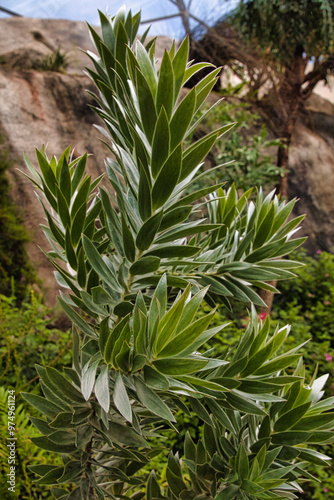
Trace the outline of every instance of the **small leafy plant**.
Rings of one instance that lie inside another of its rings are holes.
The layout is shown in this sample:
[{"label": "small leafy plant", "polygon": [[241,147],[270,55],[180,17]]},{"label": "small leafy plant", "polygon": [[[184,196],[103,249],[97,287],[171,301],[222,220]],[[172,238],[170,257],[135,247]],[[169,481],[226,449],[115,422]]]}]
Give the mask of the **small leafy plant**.
[{"label": "small leafy plant", "polygon": [[[229,140],[219,139],[215,148],[216,155],[215,160],[217,165],[226,163],[226,168],[212,171],[200,184],[203,188],[203,182],[207,185],[221,181],[225,181],[229,185],[235,184],[237,189],[245,192],[251,188],[264,186],[268,192],[277,184],[278,178],[284,176],[284,169],[275,165],[275,160],[268,152],[269,148],[282,146],[282,142],[278,139],[269,140],[266,126],[261,123],[259,115],[251,111],[246,103],[235,101],[228,102],[224,100],[219,106],[214,108],[211,113],[204,118],[204,125],[213,130],[221,123],[238,122],[229,135]],[[197,114],[199,115],[206,112],[205,108]]]},{"label": "small leafy plant", "polygon": [[40,70],[45,71],[51,71],[63,73],[65,72],[69,64],[69,55],[67,51],[61,50],[59,46],[58,48],[53,50],[51,53],[44,57],[42,61],[41,60]]},{"label": "small leafy plant", "polygon": [[[35,363],[46,363],[55,366],[71,365],[71,356],[69,350],[70,340],[68,334],[51,327],[50,323],[56,320],[54,313],[41,303],[40,297],[31,291],[30,297],[21,302],[17,299],[15,283],[12,284],[13,291],[10,297],[0,295],[0,413],[0,435],[1,439],[0,450],[1,463],[0,470],[4,479],[10,471],[8,461],[8,390],[14,390],[17,398],[15,413],[15,424],[16,450],[15,492],[17,498],[33,500],[39,500],[50,497],[46,487],[33,481],[35,474],[28,468],[29,464],[40,465],[61,464],[61,457],[39,448],[31,442],[31,437],[39,437],[39,432],[30,421],[31,409],[19,396],[21,390],[28,391],[33,385],[35,393],[39,394],[39,388],[35,382],[36,378]],[[0,498],[6,500],[12,500],[13,492],[8,490],[8,483],[4,480],[0,487]],[[34,415],[38,416],[38,412],[34,411]]]},{"label": "small leafy plant", "polygon": [[[52,496],[63,499],[125,498],[168,499],[293,499],[301,490],[301,483],[312,478],[307,469],[309,463],[326,464],[327,458],[311,446],[333,440],[334,416],[332,398],[322,400],[325,377],[306,382],[298,346],[285,353],[281,349],[289,333],[288,325],[269,335],[269,321],[258,321],[255,306],[265,305],[257,293],[259,288],[274,290],[267,282],[292,277],[296,262],[282,258],[305,240],[292,237],[303,216],[287,221],[296,200],[286,203],[270,193],[266,198],[260,190],[250,202],[251,189],[239,197],[234,185],[226,192],[221,184],[194,190],[188,189],[208,174],[198,170],[215,141],[234,126],[225,124],[189,146],[186,141],[197,125],[192,120],[215,84],[220,69],[214,69],[187,94],[181,88],[194,73],[209,65],[188,63],[188,40],[164,53],[159,70],[155,58],[155,40],[136,39],[141,16],[121,9],[113,19],[101,13],[102,36],[89,27],[98,54],[88,53],[96,69],[87,71],[98,87],[96,111],[106,126],[100,129],[113,156],[106,159],[107,181],[96,191],[103,177],[93,180],[85,173],[87,155],[73,159],[69,147],[59,159],[48,159],[45,151],[36,151],[40,172],[25,158],[48,219],[44,231],[52,249],[47,254],[55,268],[57,281],[66,290],[60,292],[59,303],[73,323],[73,367],[62,372],[51,367],[37,367],[44,396],[24,394],[24,398],[44,415],[32,421],[42,435],[31,440],[42,449],[62,454],[63,465],[34,467],[39,483],[53,485]],[[211,326],[217,303],[230,307],[230,297],[251,305],[252,318],[236,349],[218,357],[202,346],[226,325]],[[195,442],[187,434],[182,459],[170,449],[164,484],[156,474],[143,472],[160,452],[159,433],[176,426],[175,415],[178,410],[187,413],[189,406],[204,424],[203,437]],[[203,300],[213,308],[206,314],[196,315]]]}]

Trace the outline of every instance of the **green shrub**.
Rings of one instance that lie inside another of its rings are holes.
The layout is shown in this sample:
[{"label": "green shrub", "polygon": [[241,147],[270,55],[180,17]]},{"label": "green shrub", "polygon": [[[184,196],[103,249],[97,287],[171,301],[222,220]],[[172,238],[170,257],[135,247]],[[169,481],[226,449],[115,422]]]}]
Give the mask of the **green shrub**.
[{"label": "green shrub", "polygon": [[[209,185],[215,182],[227,182],[229,186],[234,183],[239,190],[246,191],[251,188],[263,186],[268,192],[276,186],[279,177],[283,175],[284,169],[276,166],[274,157],[268,153],[268,148],[281,146],[279,139],[267,140],[267,125],[261,124],[260,117],[245,103],[235,100],[221,102],[219,106],[215,107],[208,116],[205,110],[197,115],[197,119],[204,117],[204,124],[209,130],[213,130],[222,124],[235,122],[236,126],[229,135],[229,140],[217,140],[214,162],[218,165],[227,165],[212,171],[205,179],[205,185]],[[199,184],[203,188],[203,182]]]},{"label": "green shrub", "polygon": [[69,65],[68,54],[66,51],[62,51],[59,47],[50,54],[45,57],[42,62],[39,69],[43,71],[51,71],[64,73]]},{"label": "green shrub", "polygon": [[[37,447],[30,439],[39,436],[39,432],[30,421],[31,409],[28,411],[26,403],[19,398],[19,392],[15,394],[18,399],[16,404],[15,417],[15,425],[16,449],[15,479],[16,483],[15,488],[16,493],[15,497],[21,499],[35,500],[48,499],[49,494],[44,487],[34,482],[35,474],[29,468],[30,464],[46,466],[60,464],[60,457]],[[7,417],[8,409],[8,391],[13,387],[6,383],[5,387],[0,385],[0,456],[1,460],[0,469],[1,476],[3,479],[0,486],[0,495],[3,500],[13,500],[13,493],[8,490],[7,475],[9,471],[7,462],[8,454],[7,443],[8,445],[8,421]]]},{"label": "green shrub", "polygon": [[[280,289],[281,293],[275,297],[272,313],[272,329],[279,324],[290,324],[293,334],[286,339],[285,348],[291,349],[303,343],[309,341],[301,350],[304,359],[306,371],[310,380],[315,371],[321,376],[329,374],[326,393],[330,397],[334,396],[334,375],[333,328],[332,319],[334,315],[333,305],[334,301],[334,258],[333,254],[318,251],[314,256],[307,255],[305,250],[300,250],[290,257],[302,261],[306,264],[295,271],[298,277],[282,282]],[[228,313],[221,307],[220,314],[216,316],[215,321],[222,322],[231,319],[231,325],[215,336],[207,347],[213,347],[219,352],[223,352],[224,346],[234,345],[243,334],[247,324],[247,311],[243,308],[239,308],[238,312]],[[303,484],[304,493],[300,497],[304,499],[321,499],[325,496],[334,496],[334,472],[333,465],[329,468],[324,470],[314,465],[310,471],[320,482],[314,482]],[[321,451],[334,459],[334,446],[330,444],[323,447]],[[194,414],[187,425],[192,429],[197,429],[199,425]]]},{"label": "green shrub", "polygon": [[308,324],[311,330],[313,339],[322,342],[328,342],[329,354],[334,347],[334,325],[332,320],[334,313],[334,255],[327,252],[322,252],[319,250],[315,256],[307,256],[305,251],[301,251],[297,254],[297,258],[301,259],[305,263],[305,267],[300,268],[297,273],[298,277],[290,282],[285,282],[281,288],[281,294],[275,297],[274,312],[278,310],[278,319],[280,318],[279,311],[295,307],[298,313],[302,318],[302,323]]},{"label": "green shrub", "polygon": [[23,226],[20,215],[10,195],[10,185],[7,176],[7,172],[12,164],[10,159],[9,150],[5,140],[5,136],[0,133],[0,238],[0,294],[10,295],[12,279],[14,279],[16,288],[16,295],[21,300],[24,296],[28,284],[33,283],[36,279],[36,274],[28,258],[26,251],[26,244],[29,240],[29,235]]},{"label": "green shrub", "polygon": [[[329,373],[326,392],[328,396],[334,397],[334,329],[333,325],[334,309],[334,255],[327,252],[318,251],[314,256],[308,256],[305,251],[299,251],[295,257],[302,260],[306,265],[297,270],[297,279],[282,283],[281,294],[275,297],[272,316],[278,321],[291,324],[294,335],[290,340],[290,346],[295,345],[310,339],[309,343],[303,348],[305,363],[309,373],[317,369],[320,376]],[[334,497],[334,468],[332,464],[329,469],[323,470],[317,466],[311,471],[320,482],[313,482],[304,487],[305,492],[301,497],[310,500]],[[322,451],[334,460],[334,445],[326,445]]]},{"label": "green shrub", "polygon": [[[55,454],[41,450],[30,439],[39,436],[39,432],[29,420],[29,415],[38,416],[37,412],[30,408],[20,396],[22,390],[35,392],[39,390],[34,383],[36,377],[35,364],[49,364],[55,366],[69,365],[70,361],[69,349],[71,338],[68,333],[50,327],[51,322],[56,320],[57,316],[43,305],[38,297],[31,291],[30,296],[19,305],[14,294],[9,297],[0,294],[0,439],[1,477],[5,478],[9,471],[7,463],[8,451],[7,447],[8,429],[8,390],[14,390],[16,401],[15,417],[16,459],[15,469],[16,485],[16,498],[32,500],[48,499],[49,495],[44,486],[34,482],[35,474],[28,466],[32,464],[46,466],[60,464],[60,457]],[[9,500],[13,499],[13,493],[9,491],[7,482],[3,481],[0,487],[0,495],[2,499]]]},{"label": "green shrub", "polygon": [[35,294],[32,290],[29,297],[19,304],[15,295],[8,297],[0,294],[0,385],[9,385],[19,391],[36,376],[35,369],[35,364],[53,364],[66,365],[70,363],[70,354],[68,350],[71,344],[71,336],[67,333],[51,327],[52,322],[56,321],[57,315],[48,309]]},{"label": "green shrub", "polygon": [[[44,417],[36,423],[42,435],[31,440],[41,448],[62,454],[62,465],[48,471],[35,469],[42,484],[55,485],[51,490],[55,498],[69,499],[120,498],[175,499],[293,499],[308,475],[309,464],[326,464],[328,457],[313,448],[332,441],[334,425],[333,400],[322,398],[325,378],[307,379],[298,346],[285,353],[284,345],[291,329],[287,326],[270,331],[270,320],[260,321],[254,306],[265,306],[256,290],[268,288],[267,281],[289,278],[298,263],[283,258],[305,241],[291,238],[303,217],[288,220],[296,200],[289,203],[259,190],[250,202],[250,190],[240,196],[234,185],[225,191],[220,184],[189,193],[189,187],[204,177],[198,172],[202,161],[220,135],[231,129],[230,123],[189,145],[193,119],[214,86],[219,70],[214,69],[179,102],[180,87],[202,66],[187,64],[189,41],[185,39],[176,52],[175,44],[165,52],[158,72],[154,52],[154,41],[135,40],[141,16],[121,9],[113,19],[101,13],[102,37],[90,27],[98,55],[89,54],[95,67],[89,73],[99,90],[96,109],[107,129],[101,129],[115,158],[105,161],[110,187],[96,189],[101,177],[93,181],[85,172],[86,155],[72,160],[69,148],[57,159],[37,150],[38,170],[27,160],[33,183],[40,188],[48,223],[44,230],[52,249],[46,253],[55,268],[57,280],[67,293],[61,292],[59,303],[73,323],[73,367],[63,371],[48,367],[37,366],[44,396],[22,395]],[[230,308],[230,298],[249,305],[251,312],[247,328],[237,344],[220,356],[203,346],[228,325],[211,326],[217,303]],[[188,414],[188,408],[196,413],[204,428],[193,440],[188,432],[184,438],[184,460],[171,450],[159,482],[154,471],[147,475],[144,471],[161,452],[165,430],[177,426],[176,413]],[[211,308],[198,319],[197,312],[204,300]],[[208,220],[202,219],[203,197]],[[63,488],[70,480],[73,490]]]}]

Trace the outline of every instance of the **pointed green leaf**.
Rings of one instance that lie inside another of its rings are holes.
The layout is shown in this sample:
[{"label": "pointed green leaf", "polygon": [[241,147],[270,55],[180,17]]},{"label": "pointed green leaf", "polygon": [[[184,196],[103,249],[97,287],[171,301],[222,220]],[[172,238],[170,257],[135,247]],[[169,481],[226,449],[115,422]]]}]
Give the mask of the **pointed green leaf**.
[{"label": "pointed green leaf", "polygon": [[144,75],[136,67],[137,92],[142,122],[145,133],[148,139],[149,143],[151,143],[153,138],[157,117],[155,105],[153,96],[150,88]]},{"label": "pointed green leaf", "polygon": [[116,407],[124,418],[131,423],[132,421],[132,414],[131,405],[129,399],[123,380],[122,375],[118,373],[116,378],[113,397],[114,401]]},{"label": "pointed green leaf", "polygon": [[170,142],[170,150],[174,151],[175,147],[182,142],[193,117],[196,103],[196,92],[194,87],[184,98],[178,106],[174,112],[170,124],[170,131],[171,135]]},{"label": "pointed green leaf", "polygon": [[[148,249],[152,244],[156,234],[158,232],[163,215],[163,209],[148,219],[143,225],[140,229],[137,235],[136,241],[136,245],[139,250],[143,251]],[[153,191],[152,195],[154,193],[154,189]]]},{"label": "pointed green leaf", "polygon": [[204,137],[199,140],[186,149],[183,156],[182,168],[180,176],[180,180],[184,180],[187,176],[191,174],[196,167],[196,166],[200,164],[207,155],[211,149],[217,138],[230,130],[236,124],[232,123],[223,126],[216,130],[208,134]]},{"label": "pointed green leaf", "polygon": [[149,273],[151,273],[158,270],[160,266],[160,258],[152,256],[146,256],[148,257],[143,257],[141,258],[133,264],[132,265],[129,270],[130,272],[133,276],[137,275],[141,275]]},{"label": "pointed green leaf", "polygon": [[134,262],[135,258],[135,254],[136,250],[133,236],[129,227],[128,226],[124,216],[122,218],[122,225],[123,241],[123,245],[126,257],[130,262]]},{"label": "pointed green leaf", "polygon": [[166,112],[164,107],[162,107],[158,117],[154,133],[152,145],[151,166],[152,175],[155,180],[163,165],[167,159],[169,154],[170,133],[168,119]]},{"label": "pointed green leaf", "polygon": [[64,300],[59,297],[58,296],[58,300],[61,305],[62,308],[68,317],[76,324],[79,329],[80,330],[86,334],[91,337],[96,338],[96,335],[93,329],[67,304]]},{"label": "pointed green leaf", "polygon": [[172,210],[170,210],[166,213],[165,213],[163,217],[160,225],[159,232],[165,231],[167,229],[171,227],[179,224],[188,218],[193,209],[193,205],[184,205],[186,206],[181,206]]},{"label": "pointed green leaf", "polygon": [[21,393],[21,395],[29,404],[33,406],[47,417],[52,419],[56,418],[57,415],[63,411],[60,407],[43,397],[37,395],[26,393]]},{"label": "pointed green leaf", "polygon": [[186,374],[193,373],[203,368],[207,365],[208,361],[203,359],[193,358],[176,358],[166,358],[158,360],[153,362],[154,367],[163,374],[173,376]]},{"label": "pointed green leaf", "polygon": [[163,258],[167,259],[172,258],[179,258],[190,257],[198,253],[202,248],[190,245],[169,245],[160,245],[149,251],[146,255],[154,255]]},{"label": "pointed green leaf", "polygon": [[102,367],[101,371],[96,380],[95,385],[94,391],[97,399],[99,403],[106,413],[110,412],[109,411],[110,404],[109,381],[109,377],[108,366],[106,365]]},{"label": "pointed green leaf", "polygon": [[154,391],[149,388],[138,378],[135,379],[135,384],[138,397],[142,404],[153,413],[161,417],[166,420],[170,421],[175,422],[175,419],[168,407],[160,398]]},{"label": "pointed green leaf", "polygon": [[149,86],[153,96],[156,94],[157,84],[156,75],[152,65],[152,63],[146,50],[142,44],[138,39],[136,45],[136,54],[140,69],[145,77]]},{"label": "pointed green leaf", "polygon": [[174,74],[174,102],[177,100],[181,86],[183,81],[187,63],[188,59],[189,45],[189,37],[187,36],[181,44],[172,61],[173,70]]},{"label": "pointed green leaf", "polygon": [[147,364],[144,368],[144,375],[145,383],[153,389],[166,391],[169,387],[169,383],[167,378],[152,367],[148,365]]},{"label": "pointed green leaf", "polygon": [[43,436],[44,437],[39,437],[31,438],[31,441],[38,447],[44,450],[50,451],[63,454],[66,454],[75,452],[77,448],[74,444],[58,444],[48,438]]},{"label": "pointed green leaf", "polygon": [[166,112],[169,120],[171,116],[174,103],[174,73],[170,57],[167,51],[165,50],[162,60],[161,65],[158,76],[158,84],[156,102],[156,107],[159,114],[163,106]]},{"label": "pointed green leaf", "polygon": [[138,192],[138,206],[140,215],[145,222],[151,215],[152,211],[152,201],[150,185],[147,174],[145,169],[142,165],[139,159],[140,165],[140,172]]},{"label": "pointed green leaf", "polygon": [[162,168],[154,184],[152,192],[152,199],[153,209],[155,210],[163,205],[169,198],[178,182],[180,172],[181,168],[182,156],[182,147],[183,146],[179,145],[168,158]]},{"label": "pointed green leaf", "polygon": [[90,366],[86,365],[84,368],[82,373],[81,388],[82,393],[86,401],[88,401],[91,395],[94,386],[96,373],[99,362],[100,361],[94,361]]},{"label": "pointed green leaf", "polygon": [[43,154],[37,149],[36,150],[36,154],[41,171],[44,180],[49,189],[53,195],[56,195],[57,180],[47,160]]},{"label": "pointed green leaf", "polygon": [[185,350],[188,346],[195,342],[198,337],[204,332],[209,325],[215,314],[215,310],[209,314],[189,325],[178,334],[158,353],[159,357],[165,357],[174,356]]}]

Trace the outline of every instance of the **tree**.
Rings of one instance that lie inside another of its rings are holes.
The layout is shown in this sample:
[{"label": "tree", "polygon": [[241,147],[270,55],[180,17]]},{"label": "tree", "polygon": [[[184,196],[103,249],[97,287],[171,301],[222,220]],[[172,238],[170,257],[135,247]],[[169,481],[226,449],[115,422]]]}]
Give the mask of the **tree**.
[{"label": "tree", "polygon": [[[37,151],[39,171],[27,160],[47,218],[45,233],[52,248],[47,254],[55,268],[57,281],[68,293],[60,292],[59,303],[73,323],[73,366],[62,372],[50,367],[37,367],[43,395],[24,394],[24,398],[45,416],[31,419],[42,435],[32,440],[41,448],[62,454],[62,466],[31,466],[41,484],[51,484],[54,497],[65,499],[124,498],[171,499],[294,498],[300,487],[297,482],[312,477],[305,469],[309,463],[323,464],[329,458],[307,446],[326,442],[333,440],[334,418],[332,399],[320,401],[326,377],[306,382],[298,348],[284,354],[279,350],[290,331],[288,326],[269,333],[269,321],[259,322],[254,305],[264,305],[255,290],[268,287],[266,280],[288,278],[297,263],[282,258],[304,241],[291,237],[302,218],[286,221],[296,201],[281,201],[271,193],[265,199],[259,190],[255,202],[249,202],[250,191],[239,197],[233,185],[226,193],[220,184],[193,191],[191,185],[207,174],[198,174],[201,162],[219,136],[232,128],[230,123],[189,145],[184,140],[198,124],[193,119],[216,81],[216,68],[179,101],[181,89],[191,75],[206,65],[188,64],[188,38],[175,51],[175,44],[165,52],[158,71],[154,55],[154,40],[145,44],[145,37],[134,43],[141,18],[121,9],[113,19],[101,13],[102,37],[89,27],[99,55],[90,53],[95,70],[86,69],[99,89],[96,111],[106,126],[100,129],[114,157],[106,160],[109,190],[105,185],[95,192],[101,178],[93,181],[85,172],[87,155],[72,160],[69,147],[59,159],[47,157],[45,150]],[[251,321],[237,348],[221,359],[202,346],[226,325],[210,328],[217,304],[229,305],[229,296],[251,304]],[[167,463],[167,485],[161,485],[154,472],[147,473],[152,459],[161,452],[159,434],[176,425],[176,411],[187,412],[192,407],[203,423],[203,438],[194,443],[188,434],[185,440],[184,462],[170,450]],[[197,311],[204,299],[214,308],[207,315],[197,317]],[[62,486],[71,482],[70,492]],[[208,220],[201,218],[205,210]]]},{"label": "tree", "polygon": [[[232,22],[237,28],[243,38],[252,44],[256,44],[262,51],[264,59],[270,64],[274,64],[278,81],[273,86],[273,92],[264,103],[270,114],[270,121],[274,128],[277,136],[285,140],[285,145],[278,150],[277,166],[284,167],[288,172],[289,164],[289,148],[296,119],[305,102],[310,96],[318,82],[325,81],[329,73],[334,70],[334,0],[270,0],[241,0],[236,12],[232,16]],[[287,173],[282,179],[280,191],[283,195],[287,195]],[[313,63],[313,69],[309,70],[309,63]]]}]

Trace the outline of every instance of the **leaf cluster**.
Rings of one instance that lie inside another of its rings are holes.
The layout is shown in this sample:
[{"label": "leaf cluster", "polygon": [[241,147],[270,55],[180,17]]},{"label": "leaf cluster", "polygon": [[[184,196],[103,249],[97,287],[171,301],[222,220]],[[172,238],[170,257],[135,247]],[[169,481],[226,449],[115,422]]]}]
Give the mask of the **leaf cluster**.
[{"label": "leaf cluster", "polygon": [[271,54],[279,63],[288,65],[294,58],[296,50],[302,49],[306,54],[308,58],[323,56],[333,51],[334,27],[334,4],[332,0],[321,0],[315,2],[311,0],[274,0],[269,2],[264,0],[241,0],[232,17],[232,21],[243,36],[250,41],[255,39],[263,50],[270,50]]}]

